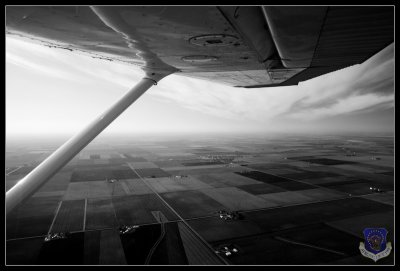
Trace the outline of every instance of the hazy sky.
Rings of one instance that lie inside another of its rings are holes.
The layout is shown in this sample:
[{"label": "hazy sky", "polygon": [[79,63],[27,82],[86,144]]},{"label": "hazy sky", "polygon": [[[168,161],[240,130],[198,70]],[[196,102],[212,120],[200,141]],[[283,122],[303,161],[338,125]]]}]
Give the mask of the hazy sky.
[{"label": "hazy sky", "polygon": [[[165,78],[147,92],[106,129],[104,133],[175,132],[277,132],[337,133],[342,132],[392,132],[394,128],[394,48],[393,44],[363,64],[354,66],[301,83],[297,86],[250,89],[229,87],[221,84],[174,75]],[[72,135],[83,128],[139,81],[143,74],[139,68],[119,63],[96,59],[67,50],[50,48],[11,36],[6,37],[6,137],[31,134],[40,135],[65,134]]]}]

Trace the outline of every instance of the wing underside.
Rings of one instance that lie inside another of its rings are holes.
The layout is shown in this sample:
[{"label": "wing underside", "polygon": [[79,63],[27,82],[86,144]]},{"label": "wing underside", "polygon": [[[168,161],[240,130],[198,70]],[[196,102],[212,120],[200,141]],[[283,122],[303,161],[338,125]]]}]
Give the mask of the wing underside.
[{"label": "wing underside", "polygon": [[[273,86],[289,86],[334,71],[363,62],[393,42],[394,30],[394,8],[389,6],[377,7],[290,7],[268,6],[261,7],[231,6],[216,7],[210,6],[188,7],[138,6],[120,7],[100,7],[104,14],[117,14],[129,28],[134,29],[137,36],[160,61],[177,69],[180,75],[209,80],[233,86],[251,88]],[[82,6],[72,7],[25,7],[7,6],[6,11],[6,34],[16,36],[22,36],[51,47],[57,47],[84,53],[96,58],[122,62],[144,68],[145,64],[139,48],[127,46],[126,37],[105,23],[91,7]]]}]

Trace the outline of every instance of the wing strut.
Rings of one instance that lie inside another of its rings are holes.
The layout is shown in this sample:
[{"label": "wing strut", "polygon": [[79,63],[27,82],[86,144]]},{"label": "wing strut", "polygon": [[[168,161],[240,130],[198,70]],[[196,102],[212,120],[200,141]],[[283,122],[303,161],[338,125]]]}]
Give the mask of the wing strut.
[{"label": "wing strut", "polygon": [[14,208],[27,199],[33,194],[75,156],[126,109],[133,103],[147,90],[168,74],[161,74],[151,73],[151,76],[145,77],[119,100],[106,111],[98,117],[89,125],[79,133],[70,139],[60,147],[46,159],[6,193],[6,214],[9,214]]}]

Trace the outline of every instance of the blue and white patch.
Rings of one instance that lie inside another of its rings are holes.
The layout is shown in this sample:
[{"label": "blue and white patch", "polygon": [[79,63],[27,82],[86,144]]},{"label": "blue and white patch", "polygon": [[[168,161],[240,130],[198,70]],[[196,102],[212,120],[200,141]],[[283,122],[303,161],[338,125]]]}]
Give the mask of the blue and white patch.
[{"label": "blue and white patch", "polygon": [[380,259],[386,257],[390,254],[392,247],[390,242],[387,242],[386,238],[388,231],[384,228],[367,228],[363,231],[365,242],[360,242],[359,248],[363,256],[370,258],[376,262]]}]

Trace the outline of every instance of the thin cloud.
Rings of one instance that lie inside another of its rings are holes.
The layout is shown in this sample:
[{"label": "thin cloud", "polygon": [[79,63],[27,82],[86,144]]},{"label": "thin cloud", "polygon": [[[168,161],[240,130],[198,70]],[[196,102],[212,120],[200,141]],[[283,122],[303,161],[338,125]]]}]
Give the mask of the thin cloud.
[{"label": "thin cloud", "polygon": [[72,52],[56,48],[50,48],[21,39],[12,37],[7,37],[7,41],[6,61],[8,62],[41,74],[68,80],[83,83],[98,83],[102,82],[120,86],[123,89],[129,89],[141,78],[144,73],[136,67],[119,63],[95,59],[87,55],[76,52]]},{"label": "thin cloud", "polygon": [[[305,108],[303,110],[292,113],[287,116],[297,119],[307,120],[311,120],[320,119],[325,117],[329,117],[342,114],[346,114],[358,111],[366,110],[371,111],[379,109],[388,109],[394,105],[390,103],[394,100],[394,95],[386,96],[379,96],[375,94],[369,94],[364,95],[349,97],[349,98],[340,100],[328,107],[327,106],[323,107]],[[381,107],[384,105],[384,108]]]},{"label": "thin cloud", "polygon": [[62,79],[69,79],[71,74],[61,70],[55,70],[49,67],[41,65],[18,56],[12,53],[6,52],[6,61],[10,63],[21,67],[37,73],[41,75],[49,76]]},{"label": "thin cloud", "polygon": [[[280,116],[292,117],[298,119],[312,119],[323,118],[328,115],[332,115],[345,114],[362,109],[367,109],[368,105],[372,111],[375,105],[385,100],[394,100],[394,71],[393,44],[375,56],[361,65],[355,66],[308,81],[303,84],[299,87],[304,91],[304,95],[297,100],[293,102],[289,109]],[[347,107],[343,107],[344,103]]]}]

